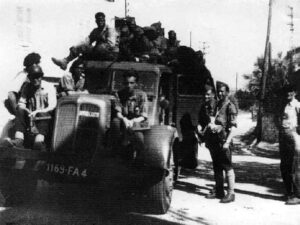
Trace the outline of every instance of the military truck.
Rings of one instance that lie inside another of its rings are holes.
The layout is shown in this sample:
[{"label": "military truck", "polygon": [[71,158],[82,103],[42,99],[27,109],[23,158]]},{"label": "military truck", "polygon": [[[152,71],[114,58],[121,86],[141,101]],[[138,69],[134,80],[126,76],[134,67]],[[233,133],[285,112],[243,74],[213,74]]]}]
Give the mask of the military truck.
[{"label": "military truck", "polygon": [[[194,125],[197,121],[197,113],[203,100],[202,94],[193,88],[188,88],[194,83],[190,78],[180,74],[174,74],[170,68],[164,65],[130,62],[86,61],[86,84],[90,94],[81,94],[63,97],[59,99],[53,120],[52,138],[47,147],[46,153],[33,150],[28,145],[25,149],[17,148],[0,147],[0,185],[3,199],[9,201],[21,200],[30,197],[35,190],[38,178],[52,182],[83,183],[87,185],[106,185],[110,189],[125,187],[134,185],[136,190],[143,193],[148,199],[149,212],[161,214],[167,212],[171,204],[174,181],[178,174],[178,154],[174,154],[174,148],[178,148],[178,143],[181,137],[179,122],[183,115],[188,113]],[[144,149],[140,149],[135,157],[122,158],[112,150],[110,133],[111,117],[111,106],[116,91],[120,90],[122,84],[124,72],[133,69],[139,73],[139,87],[147,94],[149,106],[148,111],[148,119],[144,126],[135,129],[144,133]],[[13,128],[5,133],[12,135]]]}]

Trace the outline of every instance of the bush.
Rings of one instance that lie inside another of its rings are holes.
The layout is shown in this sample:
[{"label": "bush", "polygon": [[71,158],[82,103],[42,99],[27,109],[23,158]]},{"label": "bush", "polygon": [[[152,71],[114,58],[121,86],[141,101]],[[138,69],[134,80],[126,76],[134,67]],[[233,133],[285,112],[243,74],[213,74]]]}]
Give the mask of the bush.
[{"label": "bush", "polygon": [[235,96],[237,99],[239,104],[239,108],[242,110],[250,110],[250,108],[254,105],[256,98],[254,94],[248,91],[242,90],[238,90],[235,95]]}]

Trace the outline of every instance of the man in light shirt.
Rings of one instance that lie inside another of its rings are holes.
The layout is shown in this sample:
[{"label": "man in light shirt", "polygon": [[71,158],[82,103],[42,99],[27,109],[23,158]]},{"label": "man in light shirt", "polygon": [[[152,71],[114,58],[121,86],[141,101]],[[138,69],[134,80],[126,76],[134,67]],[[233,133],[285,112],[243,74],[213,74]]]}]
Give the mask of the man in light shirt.
[{"label": "man in light shirt", "polygon": [[33,149],[38,150],[45,150],[45,138],[49,132],[49,122],[41,121],[36,122],[32,126],[32,119],[38,117],[51,116],[51,112],[55,109],[57,101],[56,97],[56,93],[55,89],[53,85],[43,81],[42,82],[43,72],[39,65],[34,64],[27,69],[28,74],[27,77],[29,81],[24,83],[20,91],[20,96],[16,110],[16,128],[15,139],[11,140],[9,138],[5,140],[7,144],[12,147],[24,147],[24,138],[28,132],[34,134]]},{"label": "man in light shirt", "polygon": [[281,173],[284,184],[286,190],[287,198],[286,205],[293,205],[300,204],[300,135],[299,137],[300,130],[299,123],[300,119],[299,115],[300,111],[300,103],[295,97],[295,93],[294,89],[291,85],[287,85],[282,88],[283,99],[282,106],[279,111],[277,118],[277,123],[279,131],[279,147],[280,157],[281,161],[280,166]]},{"label": "man in light shirt", "polygon": [[106,23],[105,14],[101,12],[95,13],[95,21],[98,27],[92,30],[92,31],[86,39],[78,44],[71,47],[68,56],[62,59],[52,58],[53,63],[60,67],[62,70],[66,70],[69,62],[70,62],[76,58],[81,55],[91,55],[94,59],[99,57],[102,59],[109,57],[109,51],[117,51],[116,46],[115,33],[114,29],[110,28]]}]

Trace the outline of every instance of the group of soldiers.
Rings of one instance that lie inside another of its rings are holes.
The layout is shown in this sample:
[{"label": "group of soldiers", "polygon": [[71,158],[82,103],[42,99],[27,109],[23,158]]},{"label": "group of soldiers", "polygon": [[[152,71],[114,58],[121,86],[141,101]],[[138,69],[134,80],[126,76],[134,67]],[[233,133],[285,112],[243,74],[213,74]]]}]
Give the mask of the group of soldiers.
[{"label": "group of soldiers", "polygon": [[52,58],[52,61],[62,69],[65,70],[69,62],[80,56],[89,59],[105,60],[136,61],[141,61],[156,62],[161,64],[165,64],[173,60],[176,56],[177,49],[179,45],[175,31],[171,30],[168,33],[168,39],[164,37],[164,29],[162,27],[160,22],[155,23],[148,27],[141,27],[136,24],[135,18],[131,17],[127,17],[122,19],[116,19],[116,28],[109,27],[106,23],[105,14],[101,12],[95,13],[95,21],[97,25],[97,28],[93,29],[87,38],[76,45],[72,46],[69,50],[69,55],[62,59]]},{"label": "group of soldiers", "polygon": [[[9,92],[5,105],[10,112],[16,116],[16,130],[14,139],[5,139],[8,146],[24,147],[24,137],[29,128],[34,135],[32,149],[46,150],[45,142],[49,131],[49,126],[43,121],[36,121],[34,127],[30,126],[33,118],[40,116],[51,117],[56,106],[58,97],[70,95],[76,92],[89,93],[85,88],[85,80],[84,65],[81,59],[74,61],[70,69],[70,73],[65,75],[61,80],[57,89],[42,80],[44,74],[40,65],[40,55],[36,53],[31,53],[24,58],[24,70],[18,75],[23,79],[21,87],[14,91]],[[212,86],[206,86],[205,93],[205,102],[200,108],[197,132],[201,139],[209,150],[212,159],[215,183],[215,187],[206,197],[210,199],[215,198],[220,198],[222,203],[229,203],[235,201],[234,187],[235,183],[235,175],[232,164],[231,151],[230,147],[234,129],[237,125],[236,120],[238,110],[235,103],[229,97],[229,88],[227,84],[218,81],[216,89]],[[176,53],[176,49],[179,45],[174,31],[169,31],[169,40],[163,40],[163,30],[160,24],[156,24],[151,28],[139,28],[133,19],[126,20],[119,28],[120,36],[119,46],[113,45],[109,37],[109,29],[105,23],[105,14],[97,13],[95,17],[98,27],[93,30],[85,42],[70,48],[70,56],[60,60],[53,58],[53,62],[65,70],[69,62],[80,56],[88,54],[97,54],[102,59],[111,53],[117,52],[118,56],[125,60],[140,59],[152,55],[156,59],[163,60],[163,56],[170,60]],[[278,122],[281,164],[280,166],[283,179],[287,192],[287,204],[300,204],[300,168],[299,155],[300,143],[299,138],[300,104],[295,98],[294,88],[290,85],[283,88],[284,101],[278,113]],[[136,71],[129,71],[124,74],[124,88],[116,93],[116,100],[112,105],[112,111],[113,117],[111,127],[111,135],[115,149],[128,140],[138,146],[143,148],[143,132],[132,132],[133,125],[138,125],[147,120],[147,97],[145,93],[137,88],[139,78]],[[228,184],[228,190],[226,195],[224,189],[224,170]],[[157,32],[152,39],[147,36]]]},{"label": "group of soldiers", "polygon": [[[233,169],[230,145],[231,143],[234,128],[237,127],[236,119],[238,111],[237,107],[229,97],[229,86],[222,82],[217,82],[217,96],[213,87],[209,86],[206,87],[205,96],[205,102],[201,107],[199,113],[197,131],[201,141],[205,143],[206,147],[209,149],[212,160],[215,183],[215,188],[205,197],[209,199],[219,198],[221,203],[229,203],[235,200],[234,186],[235,182],[235,174]],[[224,177],[223,172],[224,170],[227,179],[228,187],[227,193],[225,196],[224,187]]]},{"label": "group of soldiers", "polygon": [[[15,130],[14,139],[6,138],[4,144],[11,147],[17,147],[22,148],[29,146],[35,150],[46,151],[46,143],[51,137],[50,129],[51,127],[51,119],[57,104],[57,99],[61,97],[81,93],[89,93],[85,85],[85,72],[84,65],[82,60],[75,60],[70,68],[70,73],[66,73],[60,80],[56,88],[52,84],[42,80],[44,75],[40,63],[41,58],[39,54],[35,53],[29,53],[24,60],[24,70],[17,75],[18,79],[23,81],[21,85],[8,93],[8,97],[5,101],[5,105],[9,112],[15,116]],[[147,94],[137,88],[138,84],[139,76],[137,72],[133,70],[129,70],[123,74],[124,80],[122,89],[115,93],[115,97],[112,106],[112,119],[110,135],[116,151],[119,151],[119,143],[123,143],[127,140],[136,145],[142,146],[143,136],[141,132],[132,132],[132,126],[137,126],[147,119],[148,115]]]},{"label": "group of soldiers", "polygon": [[[207,87],[205,95],[205,103],[201,108],[199,114],[199,119],[198,132],[206,146],[209,150],[211,155],[213,167],[215,183],[215,188],[205,197],[210,198],[221,198],[221,203],[227,203],[235,200],[234,187],[235,176],[232,164],[230,145],[233,136],[232,129],[238,125],[236,124],[237,109],[233,103],[228,97],[229,89],[226,84],[217,82],[217,88],[218,102],[215,97],[214,89]],[[286,191],[286,205],[295,205],[300,204],[300,115],[300,102],[295,98],[296,94],[295,87],[290,84],[285,84],[280,91],[281,99],[278,103],[278,110],[275,114],[275,119],[279,134],[279,138],[280,168],[283,181]],[[227,194],[224,198],[223,175],[224,170],[227,178],[228,186]]]}]

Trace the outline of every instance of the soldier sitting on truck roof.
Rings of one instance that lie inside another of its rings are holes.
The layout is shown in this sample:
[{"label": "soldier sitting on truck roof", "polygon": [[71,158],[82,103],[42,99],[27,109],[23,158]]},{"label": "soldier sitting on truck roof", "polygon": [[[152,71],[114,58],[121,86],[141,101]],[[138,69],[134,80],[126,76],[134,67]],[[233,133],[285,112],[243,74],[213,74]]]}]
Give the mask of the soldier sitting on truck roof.
[{"label": "soldier sitting on truck roof", "polygon": [[149,58],[150,44],[149,40],[148,39],[144,34],[143,28],[137,27],[136,28],[134,31],[134,37],[131,41],[129,47],[130,47],[130,51],[132,54],[133,59],[136,61],[141,61],[145,60]]},{"label": "soldier sitting on truck roof", "polygon": [[57,88],[58,96],[59,97],[61,97],[71,95],[78,93],[88,93],[88,92],[85,87],[85,81],[84,64],[82,60],[80,59],[75,60],[70,68],[69,73],[65,74],[61,79]]},{"label": "soldier sitting on truck roof", "polygon": [[177,40],[177,36],[175,31],[174,30],[170,30],[168,33],[167,45],[167,49],[165,51],[165,55],[167,59],[167,62],[169,62],[177,58],[177,52],[179,45],[179,41]]},{"label": "soldier sitting on truck roof", "polygon": [[15,139],[11,140],[9,137],[5,141],[8,146],[13,147],[24,147],[24,142],[25,134],[34,134],[34,138],[33,149],[38,150],[45,150],[45,138],[49,131],[49,121],[32,121],[38,117],[50,117],[52,112],[56,106],[57,101],[56,98],[56,93],[55,89],[53,85],[43,81],[42,82],[43,72],[39,65],[34,64],[27,69],[29,82],[25,82],[21,89],[20,93],[20,97],[18,101],[16,116],[16,128]]},{"label": "soldier sitting on truck roof", "polygon": [[156,63],[161,63],[161,58],[167,48],[167,40],[164,36],[164,28],[161,27],[161,22],[158,22],[151,25],[155,30],[156,34],[157,37],[153,40],[151,42],[151,49],[150,53],[152,61]]},{"label": "soldier sitting on truck roof", "polygon": [[66,70],[68,63],[78,57],[80,54],[85,55],[92,55],[92,57],[99,57],[103,59],[111,57],[110,53],[116,50],[115,41],[115,33],[112,28],[108,27],[105,22],[105,14],[101,12],[95,13],[95,20],[98,27],[94,29],[86,39],[82,42],[77,45],[71,47],[69,55],[65,58],[61,59],[52,58],[52,61],[63,70]]},{"label": "soldier sitting on truck roof", "polygon": [[141,127],[141,123],[147,120],[148,115],[147,111],[148,111],[147,97],[146,93],[139,89],[137,89],[137,84],[139,77],[137,71],[131,70],[133,71],[126,71],[124,74],[124,88],[116,93],[116,100],[113,104],[112,109],[113,117],[111,125],[111,138],[113,150],[121,154],[126,152],[126,147],[130,142],[136,150],[143,148],[144,144],[144,137],[142,132],[133,131],[133,127]]}]

